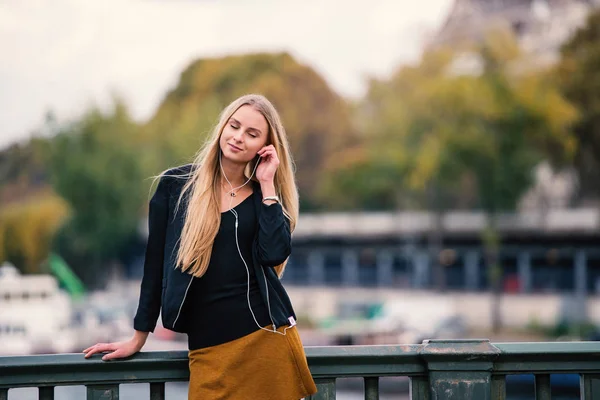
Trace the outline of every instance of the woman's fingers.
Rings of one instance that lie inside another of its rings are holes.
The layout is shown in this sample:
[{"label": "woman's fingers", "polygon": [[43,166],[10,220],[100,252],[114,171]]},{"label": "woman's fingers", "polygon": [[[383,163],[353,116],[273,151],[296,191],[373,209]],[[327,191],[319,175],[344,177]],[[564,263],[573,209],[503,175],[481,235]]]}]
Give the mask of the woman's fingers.
[{"label": "woman's fingers", "polygon": [[117,350],[103,356],[101,360],[106,361],[117,358],[121,358],[125,355],[123,355],[123,351],[121,349],[117,349]]},{"label": "woman's fingers", "polygon": [[96,344],[87,348],[83,350],[83,353],[89,353],[89,352],[94,350],[99,345],[101,344],[99,343]]},{"label": "woman's fingers", "polygon": [[102,360],[106,361],[108,360],[128,357],[135,353],[137,350],[131,346],[130,342],[123,342],[118,344],[114,351],[102,357]]},{"label": "woman's fingers", "polygon": [[274,160],[278,160],[277,154],[273,146],[271,145],[262,149],[258,152],[262,158],[273,158]]},{"label": "woman's fingers", "polygon": [[99,347],[107,345],[106,343],[97,343],[94,345],[89,347],[84,350],[83,349],[83,353],[86,353],[90,351]]},{"label": "woman's fingers", "polygon": [[84,350],[85,355],[84,356],[85,358],[89,358],[90,356],[99,352],[101,351],[99,349],[101,344],[97,344],[95,345],[90,347]]},{"label": "woman's fingers", "polygon": [[268,145],[259,150],[258,153],[259,154],[261,155],[266,152],[271,151],[275,152],[275,147],[272,145]]},{"label": "woman's fingers", "polygon": [[91,346],[93,347],[86,349],[84,356],[86,358],[88,358],[94,354],[98,353],[99,351],[95,346]]},{"label": "woman's fingers", "polygon": [[102,353],[107,353],[102,358],[103,361],[127,357],[133,354],[136,350],[131,346],[129,342],[116,342],[112,343],[97,343],[96,345],[89,347],[83,351],[85,354],[84,358],[88,358],[95,354]]},{"label": "woman's fingers", "polygon": [[95,354],[109,351],[113,351],[117,349],[117,344],[115,343],[99,343],[86,349],[82,352],[86,353],[84,357],[87,358]]}]

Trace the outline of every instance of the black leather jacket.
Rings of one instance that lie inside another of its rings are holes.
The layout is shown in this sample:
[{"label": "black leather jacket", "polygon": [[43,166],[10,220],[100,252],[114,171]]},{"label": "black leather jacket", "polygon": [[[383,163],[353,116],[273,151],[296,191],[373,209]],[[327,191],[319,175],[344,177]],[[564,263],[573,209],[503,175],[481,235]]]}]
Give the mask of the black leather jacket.
[{"label": "black leather jacket", "polygon": [[[157,189],[150,202],[149,211],[149,232],[139,302],[134,321],[134,330],[149,332],[154,330],[160,312],[164,328],[179,332],[187,333],[187,321],[182,309],[193,277],[174,266],[178,247],[178,240],[183,227],[185,215],[185,203],[183,200],[175,216],[175,207],[186,180],[172,176],[189,173],[192,165],[186,165],[168,171],[160,180]],[[291,302],[276,273],[273,268],[287,259],[291,252],[291,234],[288,220],[284,215],[280,204],[265,205],[262,201],[260,186],[257,182],[252,182],[253,188],[258,194],[253,197],[258,219],[253,248],[253,265],[261,293],[265,304],[269,304],[271,316],[277,328],[289,324],[288,317],[296,318]]]}]

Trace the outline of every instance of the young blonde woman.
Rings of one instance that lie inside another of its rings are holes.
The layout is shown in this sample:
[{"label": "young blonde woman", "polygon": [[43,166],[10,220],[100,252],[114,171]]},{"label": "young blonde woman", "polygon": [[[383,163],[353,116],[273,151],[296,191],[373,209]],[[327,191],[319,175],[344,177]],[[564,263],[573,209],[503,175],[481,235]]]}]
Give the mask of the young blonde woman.
[{"label": "young blonde woman", "polygon": [[164,327],[188,334],[190,376],[189,399],[213,399],[243,400],[251,398],[282,400],[297,400],[317,392],[296,327],[296,316],[288,296],[279,280],[291,251],[291,233],[296,226],[299,204],[292,159],[286,134],[277,111],[264,96],[247,95],[239,98],[224,109],[211,138],[200,151],[192,164],[172,169],[161,174],[157,189],[150,202],[149,217],[149,234],[139,304],[134,320],[134,334],[131,340],[114,343],[99,343],[84,350],[86,359],[95,353],[105,353],[103,360],[127,357],[141,350],[149,333],[153,331],[160,311]]}]

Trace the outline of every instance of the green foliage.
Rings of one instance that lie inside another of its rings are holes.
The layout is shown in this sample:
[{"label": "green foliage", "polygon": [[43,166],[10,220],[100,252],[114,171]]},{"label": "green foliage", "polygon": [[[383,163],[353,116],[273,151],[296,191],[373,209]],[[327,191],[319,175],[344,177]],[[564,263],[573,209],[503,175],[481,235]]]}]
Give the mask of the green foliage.
[{"label": "green foliage", "polygon": [[102,282],[100,267],[119,259],[126,247],[136,238],[142,206],[147,199],[147,193],[143,190],[142,175],[138,157],[139,149],[134,145],[139,128],[132,122],[124,105],[117,100],[113,113],[106,115],[95,109],[90,110],[79,120],[59,128],[53,143],[51,158],[52,181],[56,190],[69,204],[73,211],[73,216],[61,230],[55,244],[56,249],[68,262],[85,282],[94,285]]},{"label": "green foliage", "polygon": [[600,9],[588,17],[587,24],[578,30],[572,38],[563,46],[561,60],[556,69],[562,91],[566,97],[581,110],[581,117],[575,128],[575,134],[580,143],[575,159],[575,163],[579,176],[579,190],[580,200],[600,200],[600,187],[598,183],[600,179],[600,41]]},{"label": "green foliage", "polygon": [[40,193],[35,198],[22,203],[12,203],[4,206],[0,213],[0,263],[5,260],[11,262],[24,273],[43,273],[42,263],[48,257],[53,236],[68,216],[69,211],[66,202],[52,193]]},{"label": "green foliage", "polygon": [[383,157],[378,159],[369,159],[365,146],[348,150],[332,158],[326,169],[325,179],[321,187],[322,195],[328,197],[330,208],[336,210],[371,210],[394,209],[398,201],[397,197],[401,189],[393,183],[401,177],[398,171],[394,169],[389,161]]},{"label": "green foliage", "polygon": [[30,197],[37,192],[48,189],[46,161],[50,139],[34,137],[26,144],[16,143],[12,145],[0,152],[0,204],[17,202]]},{"label": "green foliage", "polygon": [[[576,142],[569,130],[577,112],[560,96],[543,71],[517,70],[518,53],[512,37],[497,32],[472,53],[482,62],[482,74],[459,75],[451,73],[455,55],[445,49],[425,54],[419,65],[402,67],[388,82],[373,81],[359,112],[367,122],[362,151],[340,153],[329,166],[331,175],[329,193],[343,192],[345,196],[361,198],[361,193],[372,193],[372,197],[362,195],[363,203],[354,205],[361,207],[381,206],[397,208],[418,204],[426,208],[452,207],[460,201],[463,191],[462,183],[474,182],[477,204],[467,204],[492,212],[512,209],[531,183],[533,166],[545,158],[551,159],[556,165],[568,161],[574,150]],[[353,176],[362,176],[362,180],[355,179],[352,184],[347,184]]]},{"label": "green foliage", "polygon": [[5,246],[6,248],[5,241],[5,236],[6,224],[3,217],[2,219],[0,216],[0,265],[6,261],[7,262]]},{"label": "green foliage", "polygon": [[28,179],[33,179],[36,174],[41,174],[45,165],[44,155],[48,145],[48,139],[40,138],[33,138],[26,144],[15,143],[0,153],[0,183],[4,184],[18,180],[24,177]]}]

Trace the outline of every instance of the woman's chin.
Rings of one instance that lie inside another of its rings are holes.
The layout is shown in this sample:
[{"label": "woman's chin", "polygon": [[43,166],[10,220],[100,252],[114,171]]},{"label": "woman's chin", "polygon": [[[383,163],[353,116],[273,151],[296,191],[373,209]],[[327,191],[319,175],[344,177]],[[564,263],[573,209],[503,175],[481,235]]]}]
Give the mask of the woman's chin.
[{"label": "woman's chin", "polygon": [[243,154],[237,153],[230,151],[224,151],[223,154],[224,159],[230,162],[238,164],[245,164],[249,162],[251,160],[246,160]]}]

